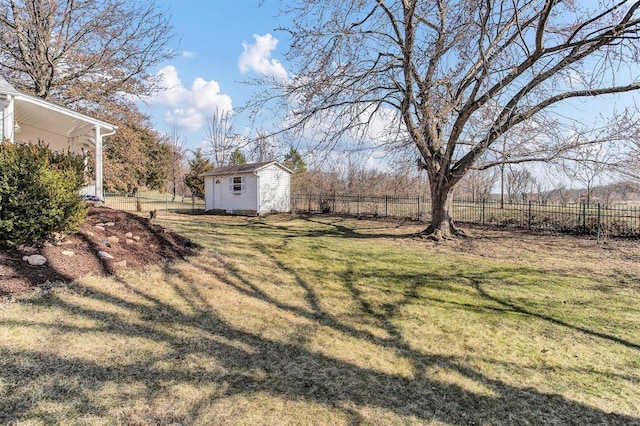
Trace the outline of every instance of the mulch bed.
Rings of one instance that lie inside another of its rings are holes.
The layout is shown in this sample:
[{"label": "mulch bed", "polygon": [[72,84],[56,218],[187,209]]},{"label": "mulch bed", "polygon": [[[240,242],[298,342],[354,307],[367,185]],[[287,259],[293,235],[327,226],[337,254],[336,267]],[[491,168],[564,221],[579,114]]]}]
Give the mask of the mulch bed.
[{"label": "mulch bed", "polygon": [[[167,230],[144,217],[131,213],[115,210],[101,206],[92,206],[85,221],[77,234],[60,236],[55,242],[8,251],[0,249],[0,297],[5,297],[26,291],[49,282],[68,282],[88,274],[100,276],[113,275],[123,268],[161,263],[166,261],[183,259],[192,254],[197,247],[187,238]],[[41,266],[31,266],[22,257],[40,253],[47,258],[46,264]],[[98,256],[98,251],[103,251],[112,255],[114,259],[104,259]],[[62,252],[73,252],[73,255],[66,255]],[[100,224],[108,224],[111,226],[95,226]]]}]

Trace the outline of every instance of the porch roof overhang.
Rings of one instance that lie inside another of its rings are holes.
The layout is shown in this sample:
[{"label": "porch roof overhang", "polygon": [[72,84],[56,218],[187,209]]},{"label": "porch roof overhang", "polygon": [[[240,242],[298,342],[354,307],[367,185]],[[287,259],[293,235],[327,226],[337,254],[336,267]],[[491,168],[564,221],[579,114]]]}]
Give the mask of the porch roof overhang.
[{"label": "porch roof overhang", "polygon": [[51,149],[58,150],[62,149],[81,150],[92,147],[95,152],[95,184],[92,190],[93,194],[102,197],[103,193],[103,137],[111,135],[117,130],[117,126],[31,95],[18,91],[0,75],[0,110],[2,121],[2,132],[0,132],[0,139],[5,138],[11,141],[15,141],[15,134],[23,127],[21,142],[31,143],[41,140],[49,145]]},{"label": "porch roof overhang", "polygon": [[13,94],[15,123],[20,126],[27,125],[35,129],[69,138],[77,136],[87,136],[87,140],[95,147],[94,136],[98,128],[101,137],[112,134],[118,127],[106,122],[44,100],[37,97],[18,92]]}]

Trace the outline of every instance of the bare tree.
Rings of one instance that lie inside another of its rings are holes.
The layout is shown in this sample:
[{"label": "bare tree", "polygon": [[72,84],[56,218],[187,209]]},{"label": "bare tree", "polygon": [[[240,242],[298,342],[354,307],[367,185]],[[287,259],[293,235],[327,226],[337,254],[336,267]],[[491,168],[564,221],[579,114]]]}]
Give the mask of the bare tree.
[{"label": "bare tree", "polygon": [[510,203],[517,202],[522,202],[526,200],[527,195],[533,193],[536,186],[536,180],[532,173],[529,170],[517,167],[509,167],[505,174],[505,186],[508,197]]},{"label": "bare tree", "polygon": [[640,126],[635,122],[633,126],[634,131],[630,138],[624,141],[624,144],[618,165],[615,169],[615,173],[623,179],[640,182]]},{"label": "bare tree", "polygon": [[275,150],[276,146],[272,141],[272,139],[267,133],[258,131],[255,139],[251,143],[251,160],[255,162],[262,162],[274,160],[276,156]]},{"label": "bare tree", "polygon": [[546,204],[549,200],[551,194],[551,190],[548,185],[549,185],[548,179],[547,181],[545,177],[539,179],[536,179],[535,186],[535,198],[532,197],[532,201],[542,204]]},{"label": "bare tree", "polygon": [[498,174],[495,169],[490,169],[486,170],[470,170],[465,177],[460,181],[457,192],[457,196],[467,197],[473,201],[478,201],[486,199],[490,196],[493,187],[498,180]]},{"label": "bare tree", "polygon": [[159,9],[154,0],[145,1],[99,0],[0,0],[0,60],[14,86],[44,99],[52,98],[63,102],[67,105],[78,105],[85,109],[96,108],[102,99],[128,100],[131,95],[138,96],[148,95],[158,89],[156,77],[148,72],[149,68],[174,56],[174,51],[168,48],[174,34],[165,11]]},{"label": "bare tree", "polygon": [[[273,85],[279,89],[288,128],[323,133],[325,144],[374,138],[389,148],[413,149],[419,158],[419,165],[427,172],[432,200],[432,221],[425,233],[435,238],[447,238],[459,233],[450,215],[452,189],[502,137],[533,122],[559,124],[564,120],[554,108],[566,102],[639,89],[638,72],[633,68],[638,58],[637,39],[640,26],[640,1],[616,1],[583,2],[552,0],[495,0],[491,1],[427,0],[291,0],[284,11],[294,17],[288,29],[293,43],[287,55],[293,70],[291,79],[275,78],[261,82],[270,84],[253,105],[259,109],[274,99]],[[512,150],[508,161],[513,163],[554,158],[564,147],[562,139],[531,138],[523,143],[512,137],[522,149]],[[382,132],[376,131],[382,124],[386,129]]]},{"label": "bare tree", "polygon": [[206,118],[205,129],[205,139],[208,145],[207,154],[213,157],[214,167],[220,167],[225,166],[229,164],[233,152],[243,144],[242,138],[234,132],[232,117],[230,112],[220,110],[216,109],[213,114]]},{"label": "bare tree", "polygon": [[172,197],[172,201],[175,201],[178,192],[183,195],[185,191],[184,176],[185,172],[184,167],[184,162],[186,151],[186,141],[183,133],[174,125],[172,124],[170,132],[166,137],[165,142],[168,146],[169,156],[168,160],[169,162],[169,178],[171,185]]},{"label": "bare tree", "polygon": [[562,162],[562,167],[567,177],[584,185],[585,193],[581,195],[588,207],[593,196],[593,188],[608,168],[607,159],[607,154],[602,146],[590,146],[579,150],[574,156]]}]

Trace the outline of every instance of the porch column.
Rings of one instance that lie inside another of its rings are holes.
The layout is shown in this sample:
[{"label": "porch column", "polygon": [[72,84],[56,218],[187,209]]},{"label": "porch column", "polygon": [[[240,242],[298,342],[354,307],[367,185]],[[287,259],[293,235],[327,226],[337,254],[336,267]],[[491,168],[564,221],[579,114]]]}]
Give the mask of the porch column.
[{"label": "porch column", "polygon": [[101,130],[100,126],[95,126],[95,133],[94,137],[95,143],[95,195],[103,198],[103,158],[102,139]]},{"label": "porch column", "polygon": [[15,128],[14,113],[14,102],[12,96],[9,96],[5,99],[0,99],[0,112],[2,123],[2,131],[0,135],[0,140],[5,139],[9,141],[14,142],[14,132]]}]

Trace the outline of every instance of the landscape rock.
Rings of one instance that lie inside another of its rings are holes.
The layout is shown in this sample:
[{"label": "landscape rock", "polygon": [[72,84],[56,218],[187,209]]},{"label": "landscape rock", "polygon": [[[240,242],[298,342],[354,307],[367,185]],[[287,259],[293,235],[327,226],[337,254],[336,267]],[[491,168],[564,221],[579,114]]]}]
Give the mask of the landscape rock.
[{"label": "landscape rock", "polygon": [[[36,248],[32,246],[28,246],[20,245],[18,248],[18,250],[28,253],[30,253],[32,254],[37,252],[37,248]],[[24,256],[27,257],[29,256]],[[25,258],[24,260],[26,260]]]},{"label": "landscape rock", "polygon": [[113,243],[117,243],[119,242],[119,238],[116,236],[109,236],[107,239],[108,241]]},{"label": "landscape rock", "polygon": [[98,251],[97,255],[102,259],[113,259],[114,257],[110,254],[106,252],[102,251]]},{"label": "landscape rock", "polygon": [[107,222],[103,225],[109,227],[115,226],[115,223],[113,222]]},{"label": "landscape rock", "polygon": [[125,240],[125,244],[128,245],[135,244],[135,241],[132,239],[128,238]]},{"label": "landscape rock", "polygon": [[74,256],[75,254],[75,252],[70,250],[63,250],[61,253],[62,255],[67,256]]},{"label": "landscape rock", "polygon": [[44,256],[37,254],[32,255],[23,257],[23,260],[25,260],[31,265],[37,266],[45,264],[47,260]]},{"label": "landscape rock", "polygon": [[126,238],[132,238],[133,236],[132,232],[127,232],[125,235]]},{"label": "landscape rock", "polygon": [[132,239],[137,242],[138,241],[140,240],[140,237],[138,236],[133,236]]},{"label": "landscape rock", "polygon": [[95,225],[95,228],[102,231],[105,231],[105,227],[101,225]]}]

